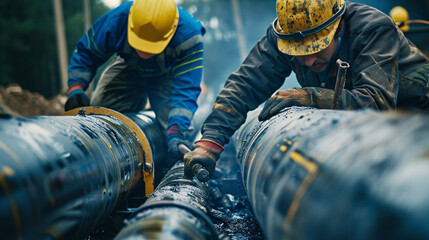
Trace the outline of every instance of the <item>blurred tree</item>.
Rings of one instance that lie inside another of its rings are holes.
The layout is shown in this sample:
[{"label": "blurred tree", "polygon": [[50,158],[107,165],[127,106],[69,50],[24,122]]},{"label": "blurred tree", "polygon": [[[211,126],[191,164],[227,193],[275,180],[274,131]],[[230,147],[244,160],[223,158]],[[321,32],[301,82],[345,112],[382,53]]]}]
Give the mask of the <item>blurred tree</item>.
[{"label": "blurred tree", "polygon": [[[84,20],[84,11],[83,1],[69,0],[63,0],[64,10],[64,14],[66,29],[67,40],[69,55],[70,56],[74,49],[77,42],[84,34],[86,32]],[[102,15],[110,10],[109,8],[102,4],[101,0],[90,0],[91,18],[92,23],[98,19]]]},{"label": "blurred tree", "polygon": [[91,10],[89,0],[83,0],[84,18],[84,28],[86,32],[89,28],[90,29],[92,21],[91,20]]},{"label": "blurred tree", "polygon": [[[0,37],[0,84],[4,86],[13,83],[18,83],[25,89],[43,94],[48,98],[58,93],[60,89],[60,79],[58,67],[56,39],[55,38],[55,28],[52,1],[40,1],[24,0],[14,1],[0,0],[0,26],[2,30]],[[67,42],[67,46],[69,57],[76,43],[84,33],[83,10],[82,1],[68,0],[63,0],[63,7],[66,31]],[[96,19],[109,10],[98,0],[90,0],[92,11],[92,20]]]},{"label": "blurred tree", "polygon": [[11,1],[1,0],[0,7],[0,22],[2,25],[2,31],[0,45],[2,56],[0,59],[0,83],[4,85],[14,82],[21,84],[24,88],[31,89],[44,89],[47,93],[58,87],[58,81],[56,81],[58,73],[56,69],[57,64],[56,59],[55,42],[52,1],[33,1],[29,0]]},{"label": "blurred tree", "polygon": [[67,91],[68,87],[67,80],[68,82],[68,72],[67,68],[68,64],[68,58],[66,42],[65,29],[62,4],[62,0],[53,0],[54,15],[55,29],[57,44],[58,62],[59,66],[60,78],[60,91]]}]

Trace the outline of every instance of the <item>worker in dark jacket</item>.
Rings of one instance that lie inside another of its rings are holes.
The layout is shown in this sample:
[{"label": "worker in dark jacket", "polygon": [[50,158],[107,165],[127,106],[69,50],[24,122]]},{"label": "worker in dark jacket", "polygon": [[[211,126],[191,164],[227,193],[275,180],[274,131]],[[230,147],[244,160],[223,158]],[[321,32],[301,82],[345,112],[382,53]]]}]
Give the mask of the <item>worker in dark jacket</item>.
[{"label": "worker in dark jacket", "polygon": [[[202,37],[205,32],[204,26],[183,9],[177,7],[174,0],[138,0],[134,2],[127,2],[107,13],[97,20],[89,31],[79,40],[70,61],[68,86],[69,84],[68,99],[65,105],[65,111],[75,108],[88,105],[102,106],[122,112],[137,112],[144,109],[148,97],[150,106],[155,113],[158,121],[168,134],[167,139],[170,154],[180,155],[177,147],[180,142],[189,145],[184,136],[184,132],[188,129],[194,114],[197,109],[197,99],[201,90],[200,85],[202,76],[203,60],[203,42]],[[116,57],[103,73],[90,100],[85,93],[98,68],[110,58],[115,53]]]},{"label": "worker in dark jacket", "polygon": [[[211,113],[202,125],[202,136],[193,151],[185,155],[185,170],[187,175],[191,175],[192,166],[197,163],[201,164],[212,174],[214,170],[216,162],[225,145],[236,130],[244,123],[248,111],[253,110],[266,100],[265,105],[259,116],[260,120],[268,119],[286,107],[295,106],[307,106],[319,108],[331,108],[333,100],[337,69],[337,58],[350,64],[347,74],[345,88],[342,92],[339,109],[359,109],[368,107],[380,110],[394,109],[398,107],[429,108],[429,69],[428,60],[402,33],[390,17],[371,7],[362,4],[337,0],[277,0],[277,17],[267,31],[266,36],[261,39],[251,51],[239,69],[230,75],[224,87],[217,97]],[[280,88],[292,71],[296,74],[297,79],[302,88],[281,90],[270,98],[275,91]]]}]

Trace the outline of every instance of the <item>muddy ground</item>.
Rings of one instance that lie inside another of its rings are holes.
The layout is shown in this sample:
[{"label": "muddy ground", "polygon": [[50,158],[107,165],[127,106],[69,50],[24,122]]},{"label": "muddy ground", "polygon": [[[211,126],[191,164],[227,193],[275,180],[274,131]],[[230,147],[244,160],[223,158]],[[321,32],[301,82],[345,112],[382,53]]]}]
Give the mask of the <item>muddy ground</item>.
[{"label": "muddy ground", "polygon": [[0,113],[7,114],[17,117],[39,116],[42,115],[58,115],[64,112],[64,104],[68,97],[64,94],[60,94],[50,99],[46,99],[45,97],[38,93],[34,93],[27,90],[23,89],[17,84],[12,84],[5,87],[0,85]]}]

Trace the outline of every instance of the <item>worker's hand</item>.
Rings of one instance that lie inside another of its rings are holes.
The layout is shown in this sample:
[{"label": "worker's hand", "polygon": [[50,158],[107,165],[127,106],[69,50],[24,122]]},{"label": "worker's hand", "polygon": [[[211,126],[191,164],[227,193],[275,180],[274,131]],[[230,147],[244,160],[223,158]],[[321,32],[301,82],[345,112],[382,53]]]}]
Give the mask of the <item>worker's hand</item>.
[{"label": "worker's hand", "polygon": [[83,88],[81,85],[75,85],[69,89],[69,93],[68,98],[65,104],[65,111],[68,111],[72,109],[85,106],[89,106],[90,105],[90,101]]},{"label": "worker's hand", "polygon": [[189,178],[193,177],[195,173],[193,168],[195,164],[200,163],[209,173],[210,178],[215,170],[216,162],[219,158],[220,155],[224,149],[223,146],[211,140],[202,139],[197,141],[195,145],[195,149],[184,156],[184,165],[185,177]]},{"label": "worker's hand", "polygon": [[187,140],[185,138],[184,134],[184,130],[180,128],[177,124],[174,124],[169,127],[167,131],[167,140],[168,150],[166,162],[164,167],[169,169],[175,163],[179,160],[183,160],[184,153],[182,153],[179,149],[179,145],[182,144],[184,145],[191,150],[193,149],[193,144]]},{"label": "worker's hand", "polygon": [[294,89],[282,90],[278,91],[275,95],[267,100],[262,111],[261,112],[258,117],[260,121],[266,120],[272,117],[277,114],[282,110],[287,107],[296,106],[305,106],[319,108],[324,108],[326,109],[331,107],[333,99],[333,91],[328,89],[311,87],[309,88],[298,88]]},{"label": "worker's hand", "polygon": [[183,160],[184,153],[182,153],[179,149],[179,145],[183,144],[184,145],[191,150],[194,148],[192,143],[184,139],[180,138],[174,138],[169,141],[168,142],[167,166],[168,165],[167,167],[170,168],[173,164],[179,160]]}]

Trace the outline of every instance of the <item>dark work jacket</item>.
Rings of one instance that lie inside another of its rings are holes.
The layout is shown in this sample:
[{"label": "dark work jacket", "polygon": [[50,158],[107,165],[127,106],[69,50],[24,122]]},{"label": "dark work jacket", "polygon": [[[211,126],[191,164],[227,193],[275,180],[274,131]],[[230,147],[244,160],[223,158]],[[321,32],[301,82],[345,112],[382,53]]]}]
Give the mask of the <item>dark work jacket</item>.
[{"label": "dark work jacket", "polygon": [[[429,70],[426,57],[410,42],[388,16],[374,8],[358,3],[346,2],[346,10],[343,16],[345,30],[340,47],[333,62],[340,59],[349,63],[350,67],[347,71],[346,85],[341,97],[341,104],[340,109],[359,109],[368,107],[380,110],[394,109],[398,106],[405,105],[412,105],[420,108],[424,102],[428,103],[428,73],[423,70]],[[300,64],[295,57],[281,53],[277,47],[277,40],[270,25],[266,35],[256,44],[238,70],[230,75],[224,87],[217,97],[211,113],[202,126],[202,139],[210,139],[223,145],[227,143],[234,132],[244,123],[247,113],[257,107],[279,89],[291,72],[295,72],[298,81],[302,87],[322,87],[328,89],[334,89],[336,76],[335,64],[331,64],[327,71],[326,79],[319,79],[318,75],[305,66]]]}]

